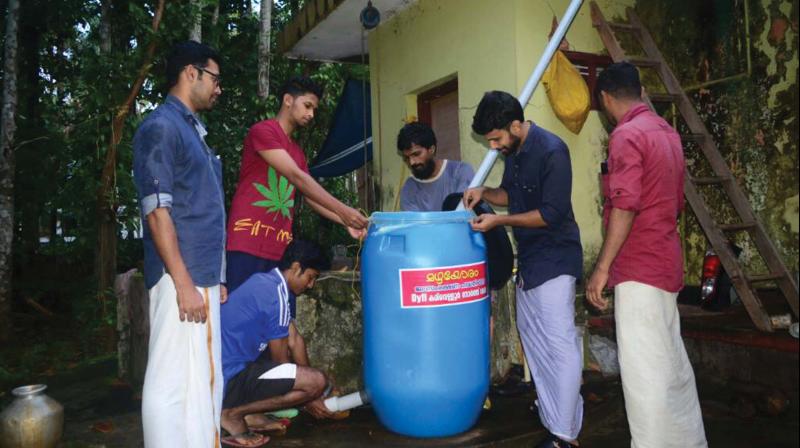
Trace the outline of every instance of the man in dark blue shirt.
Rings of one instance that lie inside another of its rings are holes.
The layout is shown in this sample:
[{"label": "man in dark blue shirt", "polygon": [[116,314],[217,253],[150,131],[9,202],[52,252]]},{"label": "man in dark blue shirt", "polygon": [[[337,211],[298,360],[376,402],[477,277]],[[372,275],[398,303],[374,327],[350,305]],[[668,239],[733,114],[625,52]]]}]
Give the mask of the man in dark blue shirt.
[{"label": "man in dark blue shirt", "polygon": [[498,188],[479,187],[465,191],[464,201],[467,208],[472,208],[482,199],[493,205],[508,207],[508,215],[483,214],[472,220],[473,229],[484,232],[498,226],[512,226],[518,251],[517,302],[517,322],[527,361],[531,368],[537,391],[537,405],[541,421],[551,434],[537,446],[543,448],[575,446],[582,422],[583,404],[579,393],[582,369],[581,348],[574,322],[575,285],[582,273],[582,252],[578,227],[575,221],[571,203],[572,178],[570,157],[566,144],[555,135],[524,119],[523,110],[517,99],[505,92],[493,91],[484,95],[473,118],[473,131],[486,138],[492,149],[501,151],[505,157],[505,166],[502,182]]},{"label": "man in dark blue shirt", "polygon": [[142,396],[142,418],[145,447],[164,447],[209,448],[218,446],[222,391],[219,313],[220,302],[224,301],[223,272],[225,217],[220,162],[215,153],[205,142],[206,130],[196,114],[212,108],[220,94],[220,58],[214,50],[200,43],[189,41],[175,45],[168,57],[166,70],[169,92],[166,102],[149,114],[139,127],[134,138],[134,175],[144,227],[144,273],[150,299],[150,326],[149,355]]}]

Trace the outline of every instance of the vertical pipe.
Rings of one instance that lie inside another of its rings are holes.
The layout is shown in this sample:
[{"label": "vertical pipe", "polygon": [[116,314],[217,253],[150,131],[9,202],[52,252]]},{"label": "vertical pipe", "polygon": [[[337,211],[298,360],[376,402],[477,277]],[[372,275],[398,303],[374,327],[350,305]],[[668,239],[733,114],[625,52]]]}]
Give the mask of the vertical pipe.
[{"label": "vertical pipe", "polygon": [[[368,150],[367,134],[366,101],[366,80],[362,78],[362,117],[363,121],[362,126],[363,130],[364,172],[364,184],[365,196],[364,209],[367,215],[369,215],[370,206],[369,205],[369,192],[371,185],[369,181]],[[364,26],[362,26],[361,33],[361,62],[362,68],[365,64],[365,50],[366,30]]]},{"label": "vertical pipe", "polygon": [[[572,23],[581,5],[583,0],[572,0],[568,8],[545,49],[537,65],[522,90],[518,98],[523,108],[527,105],[535,89],[538,85],[554,54]],[[499,150],[489,149],[470,184],[469,188],[481,186],[485,181],[487,176],[499,154]],[[463,203],[460,203],[457,210],[463,210]]]}]

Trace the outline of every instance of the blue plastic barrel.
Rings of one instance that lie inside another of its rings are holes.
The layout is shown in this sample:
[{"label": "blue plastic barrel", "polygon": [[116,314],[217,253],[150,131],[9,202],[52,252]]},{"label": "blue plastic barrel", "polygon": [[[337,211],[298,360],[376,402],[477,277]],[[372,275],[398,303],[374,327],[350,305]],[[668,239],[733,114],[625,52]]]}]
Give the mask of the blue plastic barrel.
[{"label": "blue plastic barrel", "polygon": [[489,385],[489,293],[486,275],[486,246],[482,235],[469,227],[470,211],[374,213],[362,253],[363,322],[364,336],[364,377],[367,394],[380,421],[391,431],[415,437],[445,437],[466,431],[478,420]]}]

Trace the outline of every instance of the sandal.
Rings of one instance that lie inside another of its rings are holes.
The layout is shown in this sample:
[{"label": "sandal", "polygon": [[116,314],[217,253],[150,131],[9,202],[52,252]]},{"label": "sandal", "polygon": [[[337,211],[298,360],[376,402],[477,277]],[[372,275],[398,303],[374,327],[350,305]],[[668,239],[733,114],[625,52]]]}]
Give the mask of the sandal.
[{"label": "sandal", "polygon": [[288,408],[275,411],[271,411],[264,413],[267,417],[286,418],[291,419],[297,416],[300,412],[295,408]]},{"label": "sandal", "polygon": [[[253,432],[245,432],[237,434],[225,436],[220,441],[223,447],[242,448],[260,448],[266,445],[270,441],[269,437]],[[260,440],[255,444],[250,444],[239,442],[238,439],[245,439],[251,442],[254,440]]]}]

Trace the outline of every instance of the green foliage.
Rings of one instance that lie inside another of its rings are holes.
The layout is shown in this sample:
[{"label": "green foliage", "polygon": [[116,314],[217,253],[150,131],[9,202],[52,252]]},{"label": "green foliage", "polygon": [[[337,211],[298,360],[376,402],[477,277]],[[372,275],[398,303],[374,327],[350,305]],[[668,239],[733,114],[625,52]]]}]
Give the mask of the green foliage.
[{"label": "green foliage", "polygon": [[[83,357],[94,356],[93,350],[109,344],[97,344],[97,330],[114,322],[101,321],[102,316],[114,316],[113,301],[98,302],[92,276],[97,229],[95,209],[101,172],[111,137],[111,124],[118,107],[124,103],[144,59],[147,45],[156,39],[156,58],[125,124],[117,153],[112,202],[121,231],[118,242],[118,271],[142,266],[142,245],[133,235],[142,230],[132,172],[132,137],[140,121],[165,98],[163,59],[172,45],[187,38],[195,12],[188,0],[167,1],[159,33],[150,31],[157,0],[113,0],[110,16],[110,52],[103,51],[100,0],[62,0],[56,8],[46,0],[21,1],[18,127],[16,142],[15,211],[16,227],[14,249],[16,311],[26,314],[34,313],[20,298],[39,298],[63,318],[61,322],[79,331]],[[278,108],[277,90],[289,76],[309,74],[326,88],[314,125],[295,136],[311,164],[326,135],[338,97],[348,77],[367,77],[366,68],[288,60],[274,51],[278,32],[290,18],[290,2],[276,2],[273,9],[269,99],[263,100],[257,96],[257,44],[259,21],[240,0],[206,1],[202,3],[203,39],[222,55],[223,93],[215,109],[203,115],[208,131],[207,143],[218,152],[223,163],[223,183],[228,206],[237,185],[244,136],[253,123],[274,116]],[[295,207],[297,234],[327,245],[353,242],[341,226],[333,226],[290,197],[294,187],[271,173],[261,206],[285,216]],[[333,195],[353,205],[357,201],[344,179],[328,179],[323,184]],[[214,7],[219,2],[219,9],[215,19]]]}]

